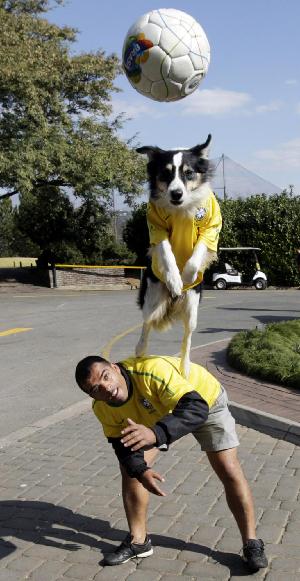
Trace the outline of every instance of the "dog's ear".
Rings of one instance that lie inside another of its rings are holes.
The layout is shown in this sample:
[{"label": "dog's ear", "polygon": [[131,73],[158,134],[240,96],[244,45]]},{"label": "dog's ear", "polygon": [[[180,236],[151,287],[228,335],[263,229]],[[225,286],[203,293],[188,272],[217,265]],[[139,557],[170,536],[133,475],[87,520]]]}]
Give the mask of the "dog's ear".
[{"label": "dog's ear", "polygon": [[209,147],[211,140],[212,137],[211,134],[209,134],[205,143],[198,145],[194,146],[196,147],[191,148],[191,151],[196,155],[207,160],[209,152]]},{"label": "dog's ear", "polygon": [[164,152],[160,148],[151,146],[144,146],[136,149],[136,152],[141,154],[145,154],[147,155],[149,160],[151,161],[155,155],[156,154]]}]

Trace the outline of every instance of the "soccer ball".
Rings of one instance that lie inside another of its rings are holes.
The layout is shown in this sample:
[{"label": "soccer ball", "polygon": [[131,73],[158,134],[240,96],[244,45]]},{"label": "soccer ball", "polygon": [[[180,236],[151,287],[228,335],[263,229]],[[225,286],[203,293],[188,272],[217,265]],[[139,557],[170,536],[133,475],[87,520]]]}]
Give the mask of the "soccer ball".
[{"label": "soccer ball", "polygon": [[157,9],[142,16],[128,29],[123,48],[123,67],[129,81],[136,90],[145,96],[158,101],[176,101],[192,93],[199,85],[206,74],[210,60],[210,47],[204,30],[194,18],[184,12],[174,9]]}]

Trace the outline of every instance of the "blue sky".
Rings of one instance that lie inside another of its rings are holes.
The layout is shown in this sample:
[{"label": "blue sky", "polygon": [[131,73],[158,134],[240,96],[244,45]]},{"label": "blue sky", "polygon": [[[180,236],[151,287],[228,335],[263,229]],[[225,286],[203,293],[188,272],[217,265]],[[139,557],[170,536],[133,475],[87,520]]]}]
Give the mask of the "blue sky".
[{"label": "blue sky", "polygon": [[143,145],[157,145],[165,149],[178,146],[191,147],[205,140],[208,133],[212,133],[211,157],[216,158],[223,153],[281,188],[294,184],[296,193],[300,195],[300,42],[299,38],[300,8],[299,0],[234,0],[212,0],[205,2],[198,0],[172,1],[124,0],[69,0],[65,6],[55,8],[47,16],[51,21],[61,25],[69,25],[78,29],[78,40],[73,46],[73,53],[103,50],[108,54],[115,53],[121,58],[123,42],[128,29],[140,15],[157,8],[175,8],[189,13],[203,26],[211,46],[211,63],[206,77],[198,89],[191,95],[176,103],[157,103],[137,93],[124,76],[119,77],[116,83],[123,91],[113,96],[114,110],[118,112],[124,111],[131,119],[124,127],[122,134],[127,137],[137,134],[137,141]]}]

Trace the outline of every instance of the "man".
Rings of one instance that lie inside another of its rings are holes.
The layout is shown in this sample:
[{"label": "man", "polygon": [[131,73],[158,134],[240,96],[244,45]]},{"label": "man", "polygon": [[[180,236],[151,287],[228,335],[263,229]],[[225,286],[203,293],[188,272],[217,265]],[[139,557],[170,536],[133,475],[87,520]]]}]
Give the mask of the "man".
[{"label": "man", "polygon": [[212,467],[224,485],[228,505],[238,525],[243,540],[243,558],[251,572],[266,567],[268,563],[264,552],[264,542],[260,539],[256,539],[254,507],[250,490],[237,457],[238,438],[235,429],[235,422],[227,406],[228,399],[224,388],[206,369],[196,364],[192,364],[188,382],[179,373],[180,359],[166,356],[133,357],[118,363],[111,363],[99,356],[88,356],[79,362],[76,369],[76,380],[81,389],[93,399],[93,411],[102,425],[105,435],[112,444],[119,461],[122,477],[122,489],[124,506],[130,533],[114,553],[107,554],[103,564],[110,565],[122,564],[135,557],[145,557],[151,555],[153,551],[146,524],[149,492],[161,496],[166,496],[159,483],[164,481],[161,475],[152,469],[152,465],[159,450],[168,450],[169,444],[191,432],[206,453]]}]

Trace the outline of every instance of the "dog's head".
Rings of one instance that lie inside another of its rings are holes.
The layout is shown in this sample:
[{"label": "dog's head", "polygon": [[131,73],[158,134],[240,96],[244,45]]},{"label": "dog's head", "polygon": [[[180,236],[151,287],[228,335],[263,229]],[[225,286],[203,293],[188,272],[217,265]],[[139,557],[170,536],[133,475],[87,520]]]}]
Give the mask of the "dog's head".
[{"label": "dog's head", "polygon": [[136,149],[137,152],[148,156],[148,163],[147,167],[150,187],[150,200],[161,207],[168,208],[172,210],[191,210],[196,207],[200,202],[206,198],[209,192],[209,186],[208,182],[211,175],[211,165],[208,159],[208,149],[211,139],[210,133],[205,143],[198,145],[189,149],[185,149],[163,150],[157,147],[147,146]]}]

